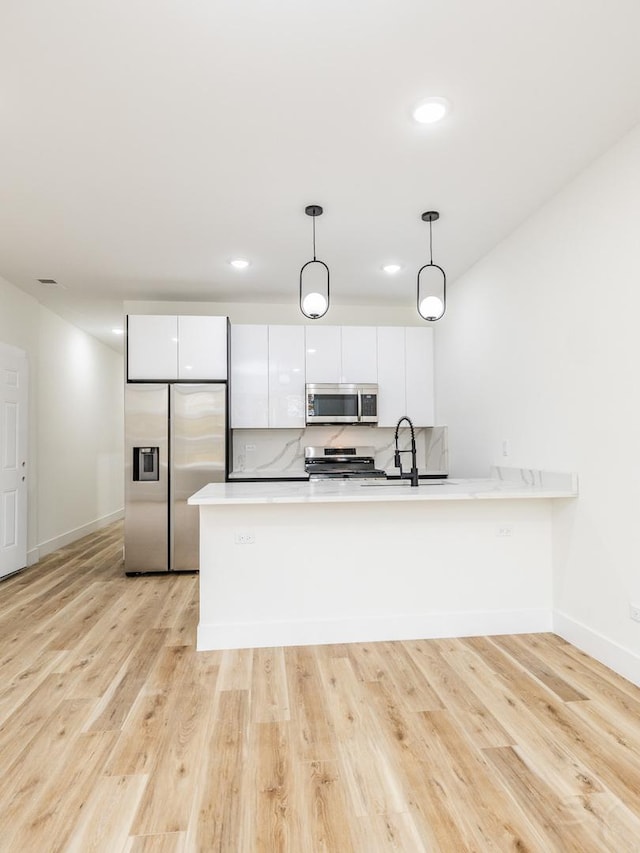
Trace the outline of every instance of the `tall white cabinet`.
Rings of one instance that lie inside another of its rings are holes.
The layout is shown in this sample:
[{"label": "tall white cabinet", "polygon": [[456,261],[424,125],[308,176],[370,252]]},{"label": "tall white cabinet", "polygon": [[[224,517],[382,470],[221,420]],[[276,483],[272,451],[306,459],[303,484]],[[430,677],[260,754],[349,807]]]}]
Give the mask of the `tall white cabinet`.
[{"label": "tall white cabinet", "polygon": [[379,388],[378,425],[389,427],[396,425],[400,417],[407,415],[416,426],[434,426],[434,376],[433,329],[423,327],[377,327],[378,355],[378,384]]},{"label": "tall white cabinet", "polygon": [[127,377],[129,381],[170,380],[201,381],[225,381],[227,377],[227,318],[218,316],[176,315],[129,315],[127,330]]},{"label": "tall white cabinet", "polygon": [[305,426],[305,339],[303,326],[270,325],[268,329],[269,415],[269,425],[273,427],[284,427],[299,428]]},{"label": "tall white cabinet", "polygon": [[230,423],[232,428],[265,428],[269,426],[269,396],[268,391],[269,381],[268,358],[268,325],[231,325],[231,367],[230,390]]},{"label": "tall white cabinet", "polygon": [[406,384],[405,377],[406,373],[405,356],[405,329],[401,327],[378,327],[377,332],[378,402],[378,426],[395,426],[400,417],[406,414]]},{"label": "tall white cabinet", "polygon": [[421,327],[405,327],[405,377],[406,413],[416,426],[433,426],[435,422],[434,355],[433,329]]},{"label": "tall white cabinet", "polygon": [[305,377],[304,326],[261,325],[237,325],[231,327],[231,428],[299,428],[305,425],[304,407]]}]

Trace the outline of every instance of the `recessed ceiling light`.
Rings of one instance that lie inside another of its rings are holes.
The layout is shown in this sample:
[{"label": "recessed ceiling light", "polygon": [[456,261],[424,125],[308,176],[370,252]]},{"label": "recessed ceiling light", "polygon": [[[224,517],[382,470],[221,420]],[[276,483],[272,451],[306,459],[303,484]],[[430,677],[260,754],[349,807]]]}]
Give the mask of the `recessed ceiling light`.
[{"label": "recessed ceiling light", "polygon": [[112,331],[113,334],[118,335],[122,335],[124,334],[124,330],[121,328],[113,328]]},{"label": "recessed ceiling light", "polygon": [[395,274],[400,271],[402,265],[395,263],[391,263],[383,266],[382,270],[391,275]]},{"label": "recessed ceiling light", "polygon": [[440,121],[449,112],[450,108],[449,102],[445,99],[440,97],[430,97],[419,103],[413,111],[413,117],[418,123],[425,124],[430,124]]},{"label": "recessed ceiling light", "polygon": [[246,269],[249,265],[249,261],[239,258],[230,260],[230,265],[237,269]]}]

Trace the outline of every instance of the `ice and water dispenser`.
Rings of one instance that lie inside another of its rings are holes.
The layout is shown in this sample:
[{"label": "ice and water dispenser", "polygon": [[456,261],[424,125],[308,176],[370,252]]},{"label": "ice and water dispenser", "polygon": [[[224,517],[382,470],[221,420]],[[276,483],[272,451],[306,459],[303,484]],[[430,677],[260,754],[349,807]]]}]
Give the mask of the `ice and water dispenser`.
[{"label": "ice and water dispenser", "polygon": [[159,447],[133,447],[133,481],[159,481]]}]

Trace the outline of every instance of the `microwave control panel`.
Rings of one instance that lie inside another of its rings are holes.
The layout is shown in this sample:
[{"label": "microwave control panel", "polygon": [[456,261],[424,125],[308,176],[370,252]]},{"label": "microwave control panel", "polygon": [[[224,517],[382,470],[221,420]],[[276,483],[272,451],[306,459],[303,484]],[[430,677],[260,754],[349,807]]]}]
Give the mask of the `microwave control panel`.
[{"label": "microwave control panel", "polygon": [[362,416],[377,416],[377,394],[361,394],[361,412]]}]

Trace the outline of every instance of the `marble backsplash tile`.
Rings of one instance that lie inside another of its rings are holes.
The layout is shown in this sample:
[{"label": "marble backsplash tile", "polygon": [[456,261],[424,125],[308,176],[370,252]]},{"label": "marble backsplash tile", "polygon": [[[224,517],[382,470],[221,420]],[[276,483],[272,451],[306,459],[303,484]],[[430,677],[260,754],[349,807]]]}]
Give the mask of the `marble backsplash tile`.
[{"label": "marble backsplash tile", "polygon": [[506,482],[514,482],[524,485],[548,488],[567,489],[578,493],[578,478],[576,473],[554,472],[535,469],[500,466],[491,466],[491,477]]},{"label": "marble backsplash tile", "polygon": [[[237,429],[232,431],[232,443],[233,473],[258,474],[266,472],[273,476],[286,476],[304,473],[304,448],[311,445],[324,446],[372,446],[375,450],[376,467],[387,470],[393,469],[394,437],[396,431],[392,428],[349,426],[320,427],[315,426],[301,429]],[[448,467],[447,427],[441,426],[416,429],[417,460],[419,469],[435,473],[447,473]],[[400,442],[401,449],[409,448],[409,429],[401,429]]]}]

